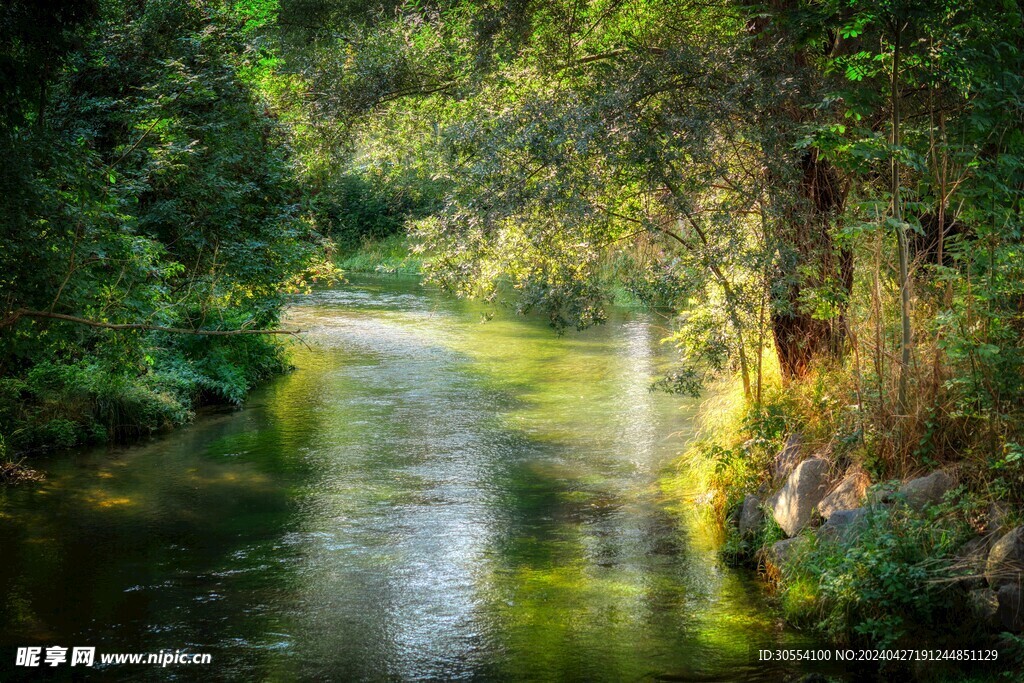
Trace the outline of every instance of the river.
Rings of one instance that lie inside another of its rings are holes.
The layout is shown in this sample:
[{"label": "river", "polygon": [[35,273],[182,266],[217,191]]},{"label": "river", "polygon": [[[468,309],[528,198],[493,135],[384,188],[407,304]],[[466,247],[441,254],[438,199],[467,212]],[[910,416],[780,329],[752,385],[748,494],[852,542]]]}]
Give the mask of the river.
[{"label": "river", "polygon": [[[608,325],[558,337],[542,321],[497,313],[443,296],[411,280],[364,277],[339,288],[302,297],[290,310],[290,323],[306,329],[308,345],[294,349],[296,370],[255,391],[243,409],[203,414],[194,424],[140,445],[55,455],[35,462],[48,474],[46,483],[0,490],[0,680],[38,677],[42,671],[14,667],[14,646],[93,646],[101,653],[185,649],[212,654],[210,665],[109,665],[105,678],[179,680],[587,680],[774,681],[793,671],[757,662],[759,648],[815,646],[806,636],[781,627],[755,577],[723,566],[715,556],[716,532],[701,516],[671,513],[659,495],[658,477],[694,434],[695,401],[648,390],[673,361],[657,316],[615,310]],[[69,667],[47,672],[67,678]]]}]

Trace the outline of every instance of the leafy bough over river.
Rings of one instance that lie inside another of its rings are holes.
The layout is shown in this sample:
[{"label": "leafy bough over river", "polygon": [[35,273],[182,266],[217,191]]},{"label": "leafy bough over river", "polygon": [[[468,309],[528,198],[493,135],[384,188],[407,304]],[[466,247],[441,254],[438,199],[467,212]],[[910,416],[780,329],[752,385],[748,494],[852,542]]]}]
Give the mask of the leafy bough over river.
[{"label": "leafy bough over river", "polygon": [[796,671],[792,664],[758,663],[758,649],[819,647],[810,637],[781,627],[754,576],[722,566],[716,557],[716,531],[701,516],[670,513],[658,492],[658,477],[694,434],[696,402],[648,390],[673,361],[656,317],[619,311],[602,327],[558,337],[542,321],[499,314],[484,323],[480,307],[448,298],[411,280],[368,277],[296,300],[289,322],[307,330],[308,347],[295,349],[295,371],[254,392],[244,409],[204,415],[193,425],[138,446],[55,455],[37,463],[48,475],[44,484],[0,490],[0,680],[71,675],[71,668],[15,668],[15,646],[95,646],[98,653],[184,649],[212,654],[210,665],[109,665],[103,679],[356,680],[777,680]]}]

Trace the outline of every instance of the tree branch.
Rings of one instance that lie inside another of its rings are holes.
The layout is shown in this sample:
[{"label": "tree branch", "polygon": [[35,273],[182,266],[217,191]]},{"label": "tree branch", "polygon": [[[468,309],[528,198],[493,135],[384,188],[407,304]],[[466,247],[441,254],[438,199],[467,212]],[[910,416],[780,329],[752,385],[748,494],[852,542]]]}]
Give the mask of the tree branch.
[{"label": "tree branch", "polygon": [[0,328],[8,327],[13,325],[23,318],[53,319],[75,323],[97,328],[119,331],[135,330],[152,331],[159,331],[177,334],[185,334],[211,336],[227,336],[251,334],[256,335],[274,335],[279,334],[297,336],[302,330],[269,329],[265,330],[242,329],[226,330],[214,330],[179,328],[141,323],[107,323],[65,314],[56,313],[26,309],[18,309],[5,319],[0,320]]},{"label": "tree branch", "polygon": [[599,61],[601,61],[632,53],[643,52],[658,56],[664,56],[667,52],[664,48],[654,47],[643,47],[638,49],[632,48],[620,48],[601,53],[588,55],[577,59],[565,65],[562,70],[576,67]]}]

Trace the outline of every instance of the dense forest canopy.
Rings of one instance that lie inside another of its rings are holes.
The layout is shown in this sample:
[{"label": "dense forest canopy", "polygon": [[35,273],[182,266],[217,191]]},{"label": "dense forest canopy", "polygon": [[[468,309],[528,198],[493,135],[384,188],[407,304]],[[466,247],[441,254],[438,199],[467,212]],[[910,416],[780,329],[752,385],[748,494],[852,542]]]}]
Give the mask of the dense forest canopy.
[{"label": "dense forest canopy", "polygon": [[[238,401],[255,381],[282,367],[281,347],[265,335],[189,335],[151,329],[274,330],[286,295],[332,273],[334,252],[407,232],[430,280],[458,294],[479,296],[545,314],[557,329],[599,324],[616,293],[670,314],[681,366],[662,386],[695,394],[713,378],[735,372],[752,407],[761,407],[771,386],[827,376],[841,399],[823,408],[833,426],[887,469],[903,469],[911,452],[941,458],[980,448],[987,457],[1019,459],[1022,360],[1021,194],[1024,189],[1024,94],[1021,9],[1015,2],[782,1],[763,4],[640,0],[331,2],[319,0],[196,2],[99,0],[91,3],[6,2],[3,12],[2,202],[0,367],[4,375],[0,434],[16,449],[109,436],[125,425],[142,432],[183,418],[204,399]],[[129,331],[90,326],[52,314],[108,325],[135,324]]]},{"label": "dense forest canopy", "polygon": [[[269,18],[226,4],[159,2],[36,3],[6,2],[0,16],[4,44],[0,151],[6,163],[0,202],[0,291],[4,300],[0,333],[0,371],[3,375],[2,437],[13,450],[127,436],[185,420],[192,405],[203,396],[237,402],[254,382],[283,367],[280,347],[257,335],[218,336],[169,333],[147,327],[213,330],[255,330],[275,327],[287,286],[307,266],[317,249],[316,238],[301,214],[302,199],[285,131],[264,91],[269,69],[259,35]],[[121,332],[45,316],[68,315],[100,325],[133,324],[141,328]]]}]

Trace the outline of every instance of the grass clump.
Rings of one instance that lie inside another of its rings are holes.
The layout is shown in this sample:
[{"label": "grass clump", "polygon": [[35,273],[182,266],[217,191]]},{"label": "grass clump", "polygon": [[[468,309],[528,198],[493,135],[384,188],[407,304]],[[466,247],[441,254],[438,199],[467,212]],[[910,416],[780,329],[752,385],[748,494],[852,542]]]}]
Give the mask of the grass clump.
[{"label": "grass clump", "polygon": [[673,479],[699,480],[699,486],[707,492],[707,499],[715,515],[722,520],[738,509],[745,495],[766,488],[770,483],[772,461],[792,428],[792,423],[781,403],[766,403],[760,408],[753,408],[745,403],[738,382],[718,387],[702,406],[698,421],[701,427],[698,437],[680,458],[681,467],[668,477],[665,483],[666,488],[682,488],[682,481],[673,483]]}]

